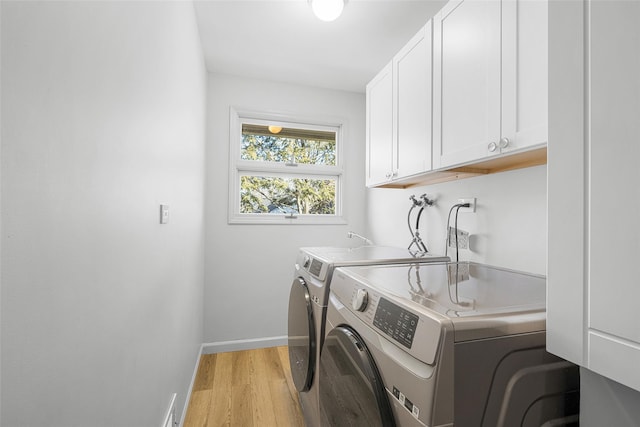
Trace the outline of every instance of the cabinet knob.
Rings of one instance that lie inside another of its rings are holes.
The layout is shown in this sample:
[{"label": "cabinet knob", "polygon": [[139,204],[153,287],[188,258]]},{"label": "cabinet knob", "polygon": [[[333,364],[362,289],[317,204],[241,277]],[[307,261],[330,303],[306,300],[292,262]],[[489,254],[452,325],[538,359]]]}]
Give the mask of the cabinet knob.
[{"label": "cabinet knob", "polygon": [[498,147],[496,143],[495,142],[491,142],[488,144],[488,148],[489,152],[495,152]]},{"label": "cabinet knob", "polygon": [[394,178],[398,176],[398,171],[394,171],[392,174],[393,179]]},{"label": "cabinet knob", "polygon": [[392,175],[391,173],[387,173],[386,175],[385,173],[385,178],[390,179]]},{"label": "cabinet knob", "polygon": [[506,137],[500,139],[499,146],[502,150],[503,149],[510,145],[510,140]]}]

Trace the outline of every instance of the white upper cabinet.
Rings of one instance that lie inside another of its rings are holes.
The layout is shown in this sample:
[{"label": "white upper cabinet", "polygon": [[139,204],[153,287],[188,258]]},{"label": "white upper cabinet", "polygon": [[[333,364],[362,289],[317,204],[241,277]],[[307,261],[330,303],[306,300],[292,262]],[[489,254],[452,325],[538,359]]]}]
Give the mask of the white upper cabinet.
[{"label": "white upper cabinet", "polygon": [[500,137],[500,49],[501,3],[496,1],[455,0],[447,3],[434,19],[434,107],[434,166],[439,167],[453,165],[485,157],[490,143],[498,144]]},{"label": "white upper cabinet", "polygon": [[397,177],[401,178],[431,170],[432,124],[432,25],[430,20],[393,59],[394,90],[395,88],[394,105],[395,141],[394,146],[395,152]]},{"label": "white upper cabinet", "polygon": [[399,187],[427,182],[435,182],[545,163],[548,132],[548,1],[542,0],[450,0],[405,46],[367,86],[367,186]]},{"label": "white upper cabinet", "polygon": [[434,18],[434,112],[433,168],[440,168],[481,160],[489,156],[547,143],[547,1],[509,0],[451,0]]},{"label": "white upper cabinet", "polygon": [[368,186],[382,184],[431,170],[431,160],[432,116],[431,112],[432,50],[431,36],[433,24],[429,21],[405,46],[393,59],[367,86],[367,177],[366,182]]},{"label": "white upper cabinet", "polygon": [[502,7],[502,107],[502,119],[501,138],[507,138],[509,143],[504,146],[503,140],[500,148],[502,153],[546,144],[548,140],[548,2],[543,0],[502,0]]},{"label": "white upper cabinet", "polygon": [[366,185],[374,185],[390,181],[393,170],[393,148],[392,144],[393,138],[393,89],[392,64],[390,63],[366,86]]}]

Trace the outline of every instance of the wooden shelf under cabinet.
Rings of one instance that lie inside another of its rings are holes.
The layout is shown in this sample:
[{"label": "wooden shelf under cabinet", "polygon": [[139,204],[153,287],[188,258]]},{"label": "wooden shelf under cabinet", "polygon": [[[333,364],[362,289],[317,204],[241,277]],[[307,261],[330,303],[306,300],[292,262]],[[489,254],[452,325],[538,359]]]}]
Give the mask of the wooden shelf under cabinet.
[{"label": "wooden shelf under cabinet", "polygon": [[397,180],[384,184],[376,186],[376,188],[406,188],[421,185],[428,185],[495,173],[535,166],[542,165],[547,163],[547,146],[513,154],[507,154],[466,165],[462,165],[446,169],[431,171]]}]

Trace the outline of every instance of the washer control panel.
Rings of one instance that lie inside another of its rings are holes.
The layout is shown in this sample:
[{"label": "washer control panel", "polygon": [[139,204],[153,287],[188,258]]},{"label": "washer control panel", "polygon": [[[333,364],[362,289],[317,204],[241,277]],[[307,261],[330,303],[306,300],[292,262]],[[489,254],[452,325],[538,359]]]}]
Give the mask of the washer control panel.
[{"label": "washer control panel", "polygon": [[314,258],[310,261],[310,266],[308,267],[308,271],[312,274],[317,277],[319,277],[322,270],[323,265],[322,262]]},{"label": "washer control panel", "polygon": [[418,316],[415,314],[399,306],[384,298],[380,298],[374,318],[373,325],[398,342],[408,348],[411,348],[416,329],[418,322]]},{"label": "washer control panel", "polygon": [[[427,310],[419,311],[413,309],[413,302],[395,298],[393,294],[386,294],[379,288],[373,287],[359,276],[351,274],[352,269],[340,267],[334,271],[330,287],[330,299],[328,305],[328,311],[333,306],[339,311],[349,312],[348,318],[353,329],[365,327],[371,328],[371,332],[378,334],[381,339],[408,353],[423,363],[430,365],[435,365],[440,344],[444,336],[443,331],[447,326],[446,320],[438,315]],[[366,291],[366,305],[358,303],[364,300],[365,292],[361,291]],[[402,271],[402,276],[406,278],[406,272]]]},{"label": "washer control panel", "polygon": [[309,254],[304,251],[300,251],[298,255],[296,265],[299,266],[298,269],[302,269],[307,272],[312,276],[316,278],[321,281],[323,281],[326,279],[329,268],[329,264],[324,262],[317,258]]}]

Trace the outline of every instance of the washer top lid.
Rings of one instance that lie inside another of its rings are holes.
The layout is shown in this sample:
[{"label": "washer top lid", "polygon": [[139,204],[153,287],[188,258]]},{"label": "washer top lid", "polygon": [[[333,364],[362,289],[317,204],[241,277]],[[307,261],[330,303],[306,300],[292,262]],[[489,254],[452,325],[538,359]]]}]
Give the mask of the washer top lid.
[{"label": "washer top lid", "polygon": [[449,260],[448,257],[430,254],[415,254],[407,249],[387,246],[361,246],[356,248],[334,247],[306,247],[300,248],[300,250],[324,262],[338,266],[360,265],[364,263],[377,264],[407,263],[418,262],[444,262]]},{"label": "washer top lid", "polygon": [[341,270],[352,277],[389,294],[407,301],[407,305],[422,310],[427,309],[451,319],[452,323],[469,321],[478,316],[497,318],[525,312],[535,312],[544,313],[546,309],[546,280],[544,276],[536,275],[473,263],[459,263],[418,264],[398,266],[351,267]]}]

